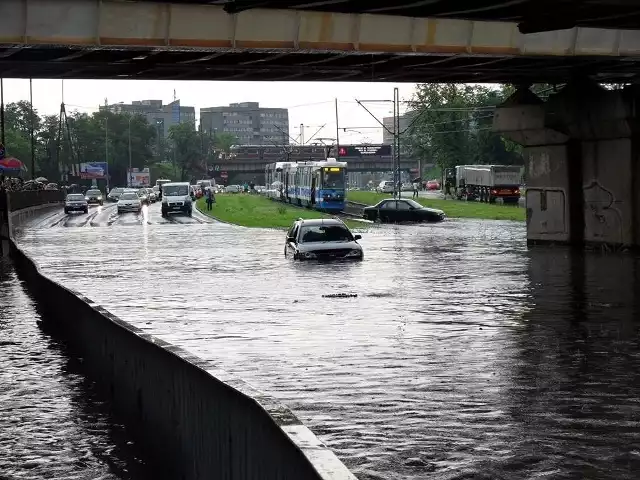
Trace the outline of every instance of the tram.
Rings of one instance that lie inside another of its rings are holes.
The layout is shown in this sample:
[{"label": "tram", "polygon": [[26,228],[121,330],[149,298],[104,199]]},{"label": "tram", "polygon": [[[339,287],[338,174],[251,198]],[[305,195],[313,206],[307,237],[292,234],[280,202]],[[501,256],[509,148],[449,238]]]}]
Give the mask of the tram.
[{"label": "tram", "polygon": [[337,212],[344,210],[345,204],[347,162],[340,162],[333,158],[328,158],[323,161],[297,162],[278,162],[267,165],[265,173],[267,182],[267,196],[273,199],[322,211]]}]

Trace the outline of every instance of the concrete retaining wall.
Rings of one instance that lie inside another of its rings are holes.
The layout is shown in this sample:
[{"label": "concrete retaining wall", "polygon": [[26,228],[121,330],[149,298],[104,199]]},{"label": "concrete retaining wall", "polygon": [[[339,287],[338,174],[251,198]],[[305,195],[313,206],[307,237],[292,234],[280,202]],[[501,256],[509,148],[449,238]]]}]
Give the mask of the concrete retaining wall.
[{"label": "concrete retaining wall", "polygon": [[46,322],[57,331],[73,353],[81,357],[88,374],[110,397],[116,411],[149,458],[163,466],[163,478],[190,480],[200,479],[217,480],[355,480],[355,476],[283,405],[223,371],[175,346],[149,335],[116,317],[100,306],[44,276],[33,261],[14,243],[12,250],[18,272],[45,313]]}]

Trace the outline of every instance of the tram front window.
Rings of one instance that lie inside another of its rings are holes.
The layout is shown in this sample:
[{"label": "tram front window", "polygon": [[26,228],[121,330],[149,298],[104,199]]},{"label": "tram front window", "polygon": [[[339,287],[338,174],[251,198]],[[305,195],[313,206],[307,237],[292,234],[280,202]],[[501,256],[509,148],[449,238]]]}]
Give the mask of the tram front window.
[{"label": "tram front window", "polygon": [[331,171],[332,169],[326,169],[323,173],[323,188],[328,188],[345,189],[345,179],[344,170],[340,169],[334,169],[337,171]]}]

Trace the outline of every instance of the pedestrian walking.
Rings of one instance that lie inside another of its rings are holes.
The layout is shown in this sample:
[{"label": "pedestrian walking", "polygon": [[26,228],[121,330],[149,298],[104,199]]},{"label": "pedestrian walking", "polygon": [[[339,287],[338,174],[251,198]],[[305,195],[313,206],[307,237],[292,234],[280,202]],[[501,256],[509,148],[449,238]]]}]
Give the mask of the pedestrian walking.
[{"label": "pedestrian walking", "polygon": [[207,209],[208,211],[212,210],[213,198],[213,196],[212,189],[208,189],[207,193],[207,197],[206,201],[207,205]]},{"label": "pedestrian walking", "polygon": [[420,184],[418,182],[414,182],[413,185],[413,194],[412,198],[418,198],[419,196],[419,188]]}]

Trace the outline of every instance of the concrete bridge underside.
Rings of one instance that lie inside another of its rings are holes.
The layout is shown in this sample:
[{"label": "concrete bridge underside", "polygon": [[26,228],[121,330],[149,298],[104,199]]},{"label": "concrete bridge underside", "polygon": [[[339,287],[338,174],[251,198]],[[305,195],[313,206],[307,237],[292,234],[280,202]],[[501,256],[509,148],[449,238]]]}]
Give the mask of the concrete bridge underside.
[{"label": "concrete bridge underside", "polygon": [[[227,2],[226,9],[221,5],[193,5],[180,3],[103,0],[3,0],[0,4],[0,70],[2,77],[163,79],[178,80],[303,80],[411,82],[537,82],[564,83],[576,75],[587,76],[599,82],[622,83],[632,81],[640,74],[640,31],[612,28],[614,20],[602,21],[610,29],[592,28],[599,22],[573,21],[578,26],[562,30],[524,34],[520,30],[535,30],[522,15],[491,16],[490,7],[485,15],[467,13],[455,18],[454,12],[433,12],[433,17],[421,18],[417,10],[386,7],[373,8],[369,3],[369,14],[351,9],[345,1],[317,2],[317,8],[337,10],[333,12],[268,8],[275,6],[290,7],[292,2],[260,2],[265,8],[255,8],[256,2]],[[610,17],[617,17],[622,28],[632,28],[633,24],[622,21],[623,11],[610,9]],[[565,10],[567,2],[559,1]]]}]

